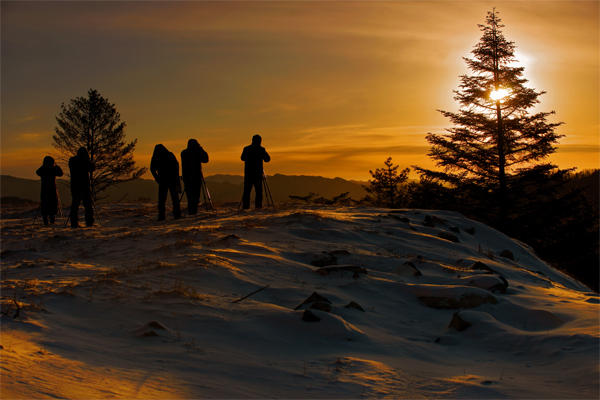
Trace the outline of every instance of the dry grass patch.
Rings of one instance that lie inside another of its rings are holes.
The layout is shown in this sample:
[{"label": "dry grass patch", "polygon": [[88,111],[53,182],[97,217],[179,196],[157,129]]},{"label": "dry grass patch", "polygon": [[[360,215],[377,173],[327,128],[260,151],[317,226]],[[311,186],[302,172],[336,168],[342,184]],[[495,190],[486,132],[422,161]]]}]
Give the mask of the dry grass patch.
[{"label": "dry grass patch", "polygon": [[150,297],[179,297],[190,298],[196,300],[204,300],[204,296],[199,294],[193,286],[187,284],[184,280],[176,279],[172,285],[165,286],[161,285],[159,290],[152,293]]}]

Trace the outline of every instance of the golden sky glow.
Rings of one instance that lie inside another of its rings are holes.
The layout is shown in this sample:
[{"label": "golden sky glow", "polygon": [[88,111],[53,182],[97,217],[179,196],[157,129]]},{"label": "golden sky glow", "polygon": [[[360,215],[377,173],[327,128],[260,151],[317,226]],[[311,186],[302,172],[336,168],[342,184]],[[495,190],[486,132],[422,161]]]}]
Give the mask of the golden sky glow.
[{"label": "golden sky glow", "polygon": [[197,138],[211,157],[204,174],[242,174],[241,150],[259,133],[273,160],[266,167],[267,174],[314,175],[366,180],[370,169],[380,168],[389,155],[402,168],[415,164],[433,168],[425,138],[426,132],[441,132],[450,125],[436,110],[456,111],[452,92],[459,86],[459,75],[469,73],[463,60],[482,36],[476,24],[484,24],[486,12],[496,7],[504,24],[505,38],[514,41],[530,87],[548,92],[540,98],[539,111],[556,111],[551,122],[566,122],[557,131],[564,135],[557,153],[550,158],[562,168],[599,168],[599,1],[509,1],[279,2],[2,2],[2,109],[1,160],[2,174],[33,178],[44,156],[52,152],[52,137],[61,103],[86,94],[91,87],[114,104],[126,125],[127,140],[139,139],[135,157],[139,166],[148,166],[155,143],[162,143],[178,156],[190,138]]}]

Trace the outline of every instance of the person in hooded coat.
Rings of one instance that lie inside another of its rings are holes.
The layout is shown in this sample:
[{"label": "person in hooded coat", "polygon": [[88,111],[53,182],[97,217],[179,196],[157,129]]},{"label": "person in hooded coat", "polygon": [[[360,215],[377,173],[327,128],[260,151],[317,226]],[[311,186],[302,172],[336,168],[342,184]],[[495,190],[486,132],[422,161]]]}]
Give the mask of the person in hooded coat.
[{"label": "person in hooded coat", "polygon": [[81,147],[78,151],[76,156],[69,158],[69,166],[71,178],[70,182],[72,198],[70,218],[72,228],[78,228],[78,211],[82,202],[85,210],[85,218],[86,226],[90,227],[94,224],[92,197],[90,182],[90,173],[94,171],[94,167],[90,159],[88,152],[85,147]]},{"label": "person in hooded coat", "polygon": [[250,198],[252,187],[255,189],[255,208],[258,209],[262,208],[262,191],[263,169],[263,162],[270,162],[270,157],[263,146],[261,146],[262,138],[258,134],[252,137],[252,144],[245,147],[241,156],[241,160],[245,162],[244,176],[243,209],[249,209],[250,203]]},{"label": "person in hooded coat", "polygon": [[55,165],[55,160],[50,156],[46,156],[43,161],[43,165],[36,171],[36,174],[41,177],[41,194],[40,198],[41,202],[40,207],[44,225],[54,224],[56,215],[58,214],[58,197],[56,183],[56,177],[63,176],[63,172],[59,165]]},{"label": "person in hooded coat", "polygon": [[167,150],[165,146],[158,143],[155,147],[150,166],[150,171],[159,186],[158,199],[158,208],[159,214],[158,221],[165,221],[167,193],[170,191],[173,208],[173,214],[175,219],[179,219],[181,215],[178,193],[179,179],[179,163],[175,155],[171,152]]},{"label": "person in hooded coat", "polygon": [[206,152],[200,145],[196,139],[189,139],[187,148],[181,152],[181,156],[182,176],[185,186],[186,195],[188,200],[188,211],[189,215],[193,215],[197,213],[200,198],[200,194],[202,182],[202,163],[208,163],[209,159],[208,155]]}]

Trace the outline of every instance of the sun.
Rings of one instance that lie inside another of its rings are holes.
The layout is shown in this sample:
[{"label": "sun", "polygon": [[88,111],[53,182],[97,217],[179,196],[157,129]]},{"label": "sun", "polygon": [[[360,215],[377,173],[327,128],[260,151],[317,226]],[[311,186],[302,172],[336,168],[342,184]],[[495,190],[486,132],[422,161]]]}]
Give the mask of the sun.
[{"label": "sun", "polygon": [[501,100],[507,96],[509,95],[509,91],[505,89],[497,89],[499,90],[495,90],[490,93],[490,98],[495,101]]}]

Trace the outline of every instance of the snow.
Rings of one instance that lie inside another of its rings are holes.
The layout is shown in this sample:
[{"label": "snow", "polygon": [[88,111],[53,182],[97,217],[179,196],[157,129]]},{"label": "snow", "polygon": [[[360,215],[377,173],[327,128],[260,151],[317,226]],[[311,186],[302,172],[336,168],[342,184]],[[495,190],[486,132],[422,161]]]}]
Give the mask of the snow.
[{"label": "snow", "polygon": [[[232,204],[190,217],[156,223],[156,203],[99,205],[103,227],[72,229],[32,223],[35,211],[2,207],[2,312],[1,358],[2,398],[272,398],[353,398],[370,397],[419,398],[599,398],[599,296],[540,260],[528,246],[454,212],[440,211],[289,205],[259,210],[239,210]],[[448,327],[455,314],[471,326],[461,331]],[[305,312],[315,314],[319,322],[304,322]],[[303,302],[315,292],[327,300]],[[15,299],[21,307],[19,317],[13,320]],[[438,236],[442,233],[455,235],[457,242]],[[509,249],[514,260],[499,255]],[[434,227],[422,225],[427,215]],[[363,310],[346,306],[355,301]]]}]

